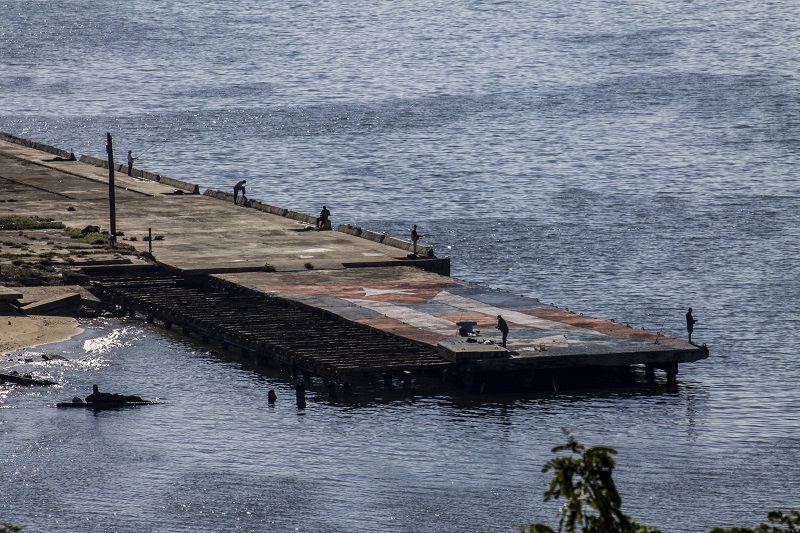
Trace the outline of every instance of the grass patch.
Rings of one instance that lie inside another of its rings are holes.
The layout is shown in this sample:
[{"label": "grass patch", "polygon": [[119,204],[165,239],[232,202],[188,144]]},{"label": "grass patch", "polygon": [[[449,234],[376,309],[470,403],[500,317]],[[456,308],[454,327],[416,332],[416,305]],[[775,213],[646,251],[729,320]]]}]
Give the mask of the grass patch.
[{"label": "grass patch", "polygon": [[[109,231],[102,231],[101,233],[93,232],[84,234],[80,229],[69,227],[65,227],[65,231],[70,238],[81,240],[87,244],[96,247],[101,247],[107,250],[119,252],[125,254],[132,254],[137,255],[140,253],[131,245],[117,241],[112,248],[111,243]],[[80,246],[67,246],[68,249],[80,249]],[[118,236],[125,235],[120,232]],[[84,253],[79,255],[86,255]]]},{"label": "grass patch", "polygon": [[55,263],[48,258],[44,258],[37,261],[34,266],[38,269],[42,269],[50,271],[54,271],[53,265]]},{"label": "grass patch", "polygon": [[20,215],[8,215],[0,217],[0,230],[21,230],[44,229],[62,229],[66,226],[59,222],[56,222],[52,219]]},{"label": "grass patch", "polygon": [[70,238],[77,239],[82,239],[84,236],[80,229],[71,227],[67,227],[65,228],[65,232]]},{"label": "grass patch", "polygon": [[0,267],[0,284],[4,284],[12,286],[23,285],[46,285],[58,283],[58,279],[52,275],[53,269],[32,268],[30,264],[25,263],[18,265],[3,263]]},{"label": "grass patch", "polygon": [[82,239],[86,242],[91,245],[98,246],[107,246],[110,244],[110,240],[108,236],[100,234],[92,233],[87,235]]},{"label": "grass patch", "polygon": [[140,253],[134,246],[124,243],[118,241],[114,246],[113,250],[121,253],[126,254],[140,255]]}]

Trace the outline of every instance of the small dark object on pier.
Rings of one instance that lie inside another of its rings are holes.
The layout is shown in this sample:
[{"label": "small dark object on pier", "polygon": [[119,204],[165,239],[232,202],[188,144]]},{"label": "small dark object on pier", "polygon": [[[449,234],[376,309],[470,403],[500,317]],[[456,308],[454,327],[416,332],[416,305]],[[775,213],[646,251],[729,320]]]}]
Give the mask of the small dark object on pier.
[{"label": "small dark object on pier", "polygon": [[268,393],[268,403],[271,405],[275,403],[277,399],[277,396],[274,390],[275,389],[270,389]]},{"label": "small dark object on pier", "polygon": [[88,225],[81,230],[81,234],[86,235],[90,233],[100,233],[101,230],[99,226],[92,225]]}]

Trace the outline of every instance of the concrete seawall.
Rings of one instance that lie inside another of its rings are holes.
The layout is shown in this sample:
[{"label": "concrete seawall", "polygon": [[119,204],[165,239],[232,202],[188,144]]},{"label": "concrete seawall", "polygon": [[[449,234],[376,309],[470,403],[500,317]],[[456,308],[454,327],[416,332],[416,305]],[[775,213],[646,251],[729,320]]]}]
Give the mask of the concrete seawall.
[{"label": "concrete seawall", "polygon": [[[413,243],[407,241],[347,224],[338,225],[337,231],[394,247],[410,253],[413,251]],[[178,179],[132,167],[131,176],[151,181],[193,194],[201,194],[199,185]],[[248,206],[254,209],[314,225],[317,216],[263,203],[258,200],[251,200]],[[17,137],[0,131],[0,139],[48,153],[66,159],[74,155],[73,153],[45,144]],[[77,159],[81,162],[100,168],[108,169],[108,160],[99,157],[83,154]],[[233,194],[211,189],[207,189],[203,194],[220,200],[233,202]],[[417,254],[422,257],[435,258],[433,247],[417,244]],[[127,163],[115,163],[115,172],[127,175]]]},{"label": "concrete seawall", "polygon": [[52,154],[65,159],[71,158],[72,153],[46,144],[33,141],[17,137],[13,135],[4,132],[0,132],[0,140],[32,148],[36,150]]},{"label": "concrete seawall", "polygon": [[[200,194],[200,186],[185,181],[154,173],[133,167],[131,173],[132,177],[136,177],[160,183],[164,185],[188,192],[192,194]],[[79,160],[84,163],[103,168],[108,169],[108,160],[84,154],[80,156]],[[127,163],[115,163],[114,168],[116,172],[127,174]]]}]

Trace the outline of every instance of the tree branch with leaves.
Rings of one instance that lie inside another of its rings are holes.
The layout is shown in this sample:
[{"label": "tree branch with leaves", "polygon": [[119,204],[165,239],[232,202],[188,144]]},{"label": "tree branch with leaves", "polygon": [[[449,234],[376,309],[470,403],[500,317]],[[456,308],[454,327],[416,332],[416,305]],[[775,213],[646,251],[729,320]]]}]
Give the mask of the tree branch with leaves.
[{"label": "tree branch with leaves", "polygon": [[[549,460],[541,470],[545,473],[552,472],[553,476],[544,496],[545,501],[565,499],[558,512],[559,522],[557,531],[542,523],[535,523],[516,529],[522,533],[660,533],[660,529],[637,524],[633,518],[624,514],[621,509],[622,501],[613,479],[616,450],[609,447],[599,446],[587,448],[575,440],[570,431],[566,431],[567,442],[552,449],[554,454],[569,453]],[[767,514],[768,524],[763,523],[753,528],[714,528],[708,533],[800,533],[800,510],[785,511],[772,511]]]}]

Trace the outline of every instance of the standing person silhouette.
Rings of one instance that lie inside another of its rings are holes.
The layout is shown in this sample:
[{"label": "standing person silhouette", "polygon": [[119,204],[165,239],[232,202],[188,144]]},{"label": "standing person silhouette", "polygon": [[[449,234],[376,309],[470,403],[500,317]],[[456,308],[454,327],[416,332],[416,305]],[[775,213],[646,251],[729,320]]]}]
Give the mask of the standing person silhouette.
[{"label": "standing person silhouette", "polygon": [[692,341],[692,336],[694,325],[697,321],[694,318],[692,314],[692,308],[688,308],[688,310],[685,316],[686,318],[686,324],[688,335],[688,339],[689,343],[693,344]]},{"label": "standing person silhouette", "polygon": [[233,200],[234,204],[237,204],[237,200],[239,192],[241,192],[243,200],[243,206],[246,202],[245,190],[246,184],[246,180],[241,180],[235,184],[234,189],[234,196]]},{"label": "standing person silhouette", "polygon": [[417,244],[421,236],[418,234],[417,230],[417,226],[418,225],[414,224],[411,231],[412,251],[413,255],[417,255]]},{"label": "standing person silhouette", "polygon": [[132,152],[133,151],[129,150],[127,156],[127,174],[128,176],[132,176],[132,174],[133,162],[139,158],[135,158],[132,156]]},{"label": "standing person silhouette", "polygon": [[502,345],[505,349],[507,342],[507,338],[509,331],[509,327],[505,319],[501,315],[497,315],[497,329],[501,330],[502,336]]}]

